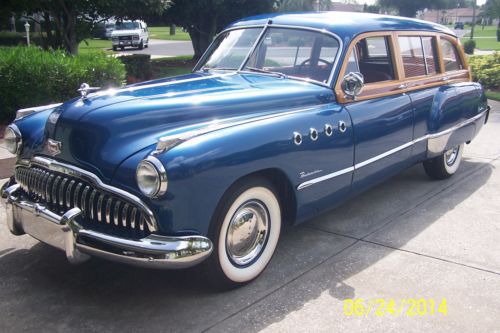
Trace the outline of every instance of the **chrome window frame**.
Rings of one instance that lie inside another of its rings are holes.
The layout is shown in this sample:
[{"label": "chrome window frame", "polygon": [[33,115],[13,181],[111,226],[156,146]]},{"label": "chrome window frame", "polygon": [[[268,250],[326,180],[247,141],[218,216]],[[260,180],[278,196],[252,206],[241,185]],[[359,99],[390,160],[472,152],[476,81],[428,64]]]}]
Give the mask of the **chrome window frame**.
[{"label": "chrome window frame", "polygon": [[[268,29],[273,28],[303,30],[315,32],[327,35],[336,39],[339,45],[327,83],[307,78],[286,75],[286,77],[327,87],[333,89],[332,85],[335,72],[338,66],[344,45],[342,39],[336,34],[328,30],[302,26],[278,24],[274,24],[269,22],[265,24],[235,26],[221,31],[214,39],[192,70],[193,73],[200,71],[200,67],[206,60],[213,47],[216,40],[223,34],[235,30],[254,28],[261,28],[262,30],[243,62],[239,69],[233,71],[236,73],[248,73],[255,74],[255,72],[245,71],[244,68],[257,47],[259,46]],[[275,74],[257,73],[264,75],[275,76]]]}]

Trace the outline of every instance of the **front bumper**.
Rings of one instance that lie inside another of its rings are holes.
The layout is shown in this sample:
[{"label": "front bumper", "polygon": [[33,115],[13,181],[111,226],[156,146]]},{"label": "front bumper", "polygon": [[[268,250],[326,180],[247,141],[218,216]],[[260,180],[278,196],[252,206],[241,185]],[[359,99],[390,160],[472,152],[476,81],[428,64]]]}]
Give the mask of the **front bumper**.
[{"label": "front bumper", "polygon": [[172,237],[157,235],[153,234],[139,240],[121,238],[85,229],[78,223],[82,211],[78,208],[70,209],[61,216],[57,215],[38,203],[25,200],[20,196],[20,187],[17,183],[2,189],[2,197],[6,199],[7,225],[12,234],[17,235],[28,234],[41,241],[64,251],[68,259],[72,263],[77,264],[88,260],[91,255],[114,261],[144,267],[173,269],[190,267],[199,263],[207,258],[213,250],[212,242],[207,238],[199,235]]}]

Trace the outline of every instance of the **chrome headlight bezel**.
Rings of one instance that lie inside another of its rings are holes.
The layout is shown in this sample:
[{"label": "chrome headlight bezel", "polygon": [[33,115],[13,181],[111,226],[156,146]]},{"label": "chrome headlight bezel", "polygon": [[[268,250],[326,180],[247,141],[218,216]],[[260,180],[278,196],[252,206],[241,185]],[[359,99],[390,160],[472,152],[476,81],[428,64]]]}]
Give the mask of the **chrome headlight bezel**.
[{"label": "chrome headlight bezel", "polygon": [[8,151],[13,154],[19,155],[21,153],[22,145],[22,137],[21,133],[19,129],[15,124],[11,124],[5,129],[4,138],[5,146]]},{"label": "chrome headlight bezel", "polygon": [[166,171],[163,165],[155,156],[149,156],[140,162],[137,167],[136,172],[136,179],[137,185],[139,189],[142,193],[148,197],[153,198],[157,198],[161,196],[166,193],[168,186],[168,180]]}]

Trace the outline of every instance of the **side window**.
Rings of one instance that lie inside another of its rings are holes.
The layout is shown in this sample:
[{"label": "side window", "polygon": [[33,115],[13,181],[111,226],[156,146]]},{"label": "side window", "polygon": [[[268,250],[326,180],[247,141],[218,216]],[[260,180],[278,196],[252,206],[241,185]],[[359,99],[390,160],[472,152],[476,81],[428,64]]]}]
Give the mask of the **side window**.
[{"label": "side window", "polygon": [[424,51],[424,55],[426,62],[427,69],[427,73],[428,75],[435,74],[438,72],[439,65],[438,64],[438,58],[436,49],[436,41],[435,37],[431,37],[425,36],[426,37],[422,37],[422,43]]},{"label": "side window", "polygon": [[[359,71],[363,74],[365,83],[370,83],[388,81],[395,79],[393,64],[389,46],[388,37],[382,36],[378,36],[374,37],[368,37],[358,42],[355,47],[358,58],[358,63]],[[352,62],[350,58],[348,62]]]},{"label": "side window", "polygon": [[446,72],[450,71],[459,70],[463,68],[456,48],[454,44],[450,41],[446,39],[442,38],[440,40],[440,44],[442,52],[443,60]]},{"label": "side window", "polygon": [[435,38],[430,36],[400,36],[398,38],[405,76],[406,77],[413,77],[425,75],[431,75],[436,73],[438,68],[435,43]]},{"label": "side window", "polygon": [[346,74],[353,72],[359,72],[359,69],[356,55],[356,51],[357,50],[353,49],[348,60],[348,61],[345,73]]},{"label": "side window", "polygon": [[419,76],[426,75],[426,70],[424,56],[420,37],[416,37],[400,36],[398,38],[405,76],[406,77],[414,77]]}]

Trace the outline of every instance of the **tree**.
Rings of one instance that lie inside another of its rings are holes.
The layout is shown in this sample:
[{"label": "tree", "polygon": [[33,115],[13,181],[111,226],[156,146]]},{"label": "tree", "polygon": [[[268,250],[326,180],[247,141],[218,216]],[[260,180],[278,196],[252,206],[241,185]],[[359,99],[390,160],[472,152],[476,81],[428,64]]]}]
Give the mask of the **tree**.
[{"label": "tree", "polygon": [[487,0],[487,1],[484,7],[483,11],[486,16],[492,19],[497,19],[497,41],[500,41],[500,0]]},{"label": "tree", "polygon": [[[79,42],[89,36],[91,30],[96,23],[107,19],[113,16],[117,18],[138,19],[152,13],[162,13],[168,5],[169,0],[3,0],[0,9],[8,9],[22,15],[30,15],[36,13],[41,13],[44,18],[44,22],[43,26],[46,33],[49,46],[56,48],[63,46],[70,54],[77,54]],[[53,24],[55,27],[55,35],[53,35]]]},{"label": "tree", "polygon": [[461,4],[465,3],[465,0],[460,0],[456,1],[450,0],[421,0],[417,1],[413,0],[379,0],[378,3],[380,6],[387,7],[391,7],[396,8],[401,16],[410,17],[415,17],[418,10],[421,10],[425,8],[439,9],[446,8],[454,8],[457,3]]},{"label": "tree", "polygon": [[283,12],[308,11],[320,10],[322,11],[329,10],[331,2],[328,0],[318,0],[320,1],[314,0],[282,0],[279,6],[279,10]]},{"label": "tree", "polygon": [[173,4],[166,12],[164,18],[165,21],[176,24],[185,28],[190,35],[195,53],[194,58],[199,59],[211,42],[217,33],[230,23],[245,16],[249,16],[273,11],[276,7],[276,0],[262,0],[258,1],[252,0],[174,0]]}]

